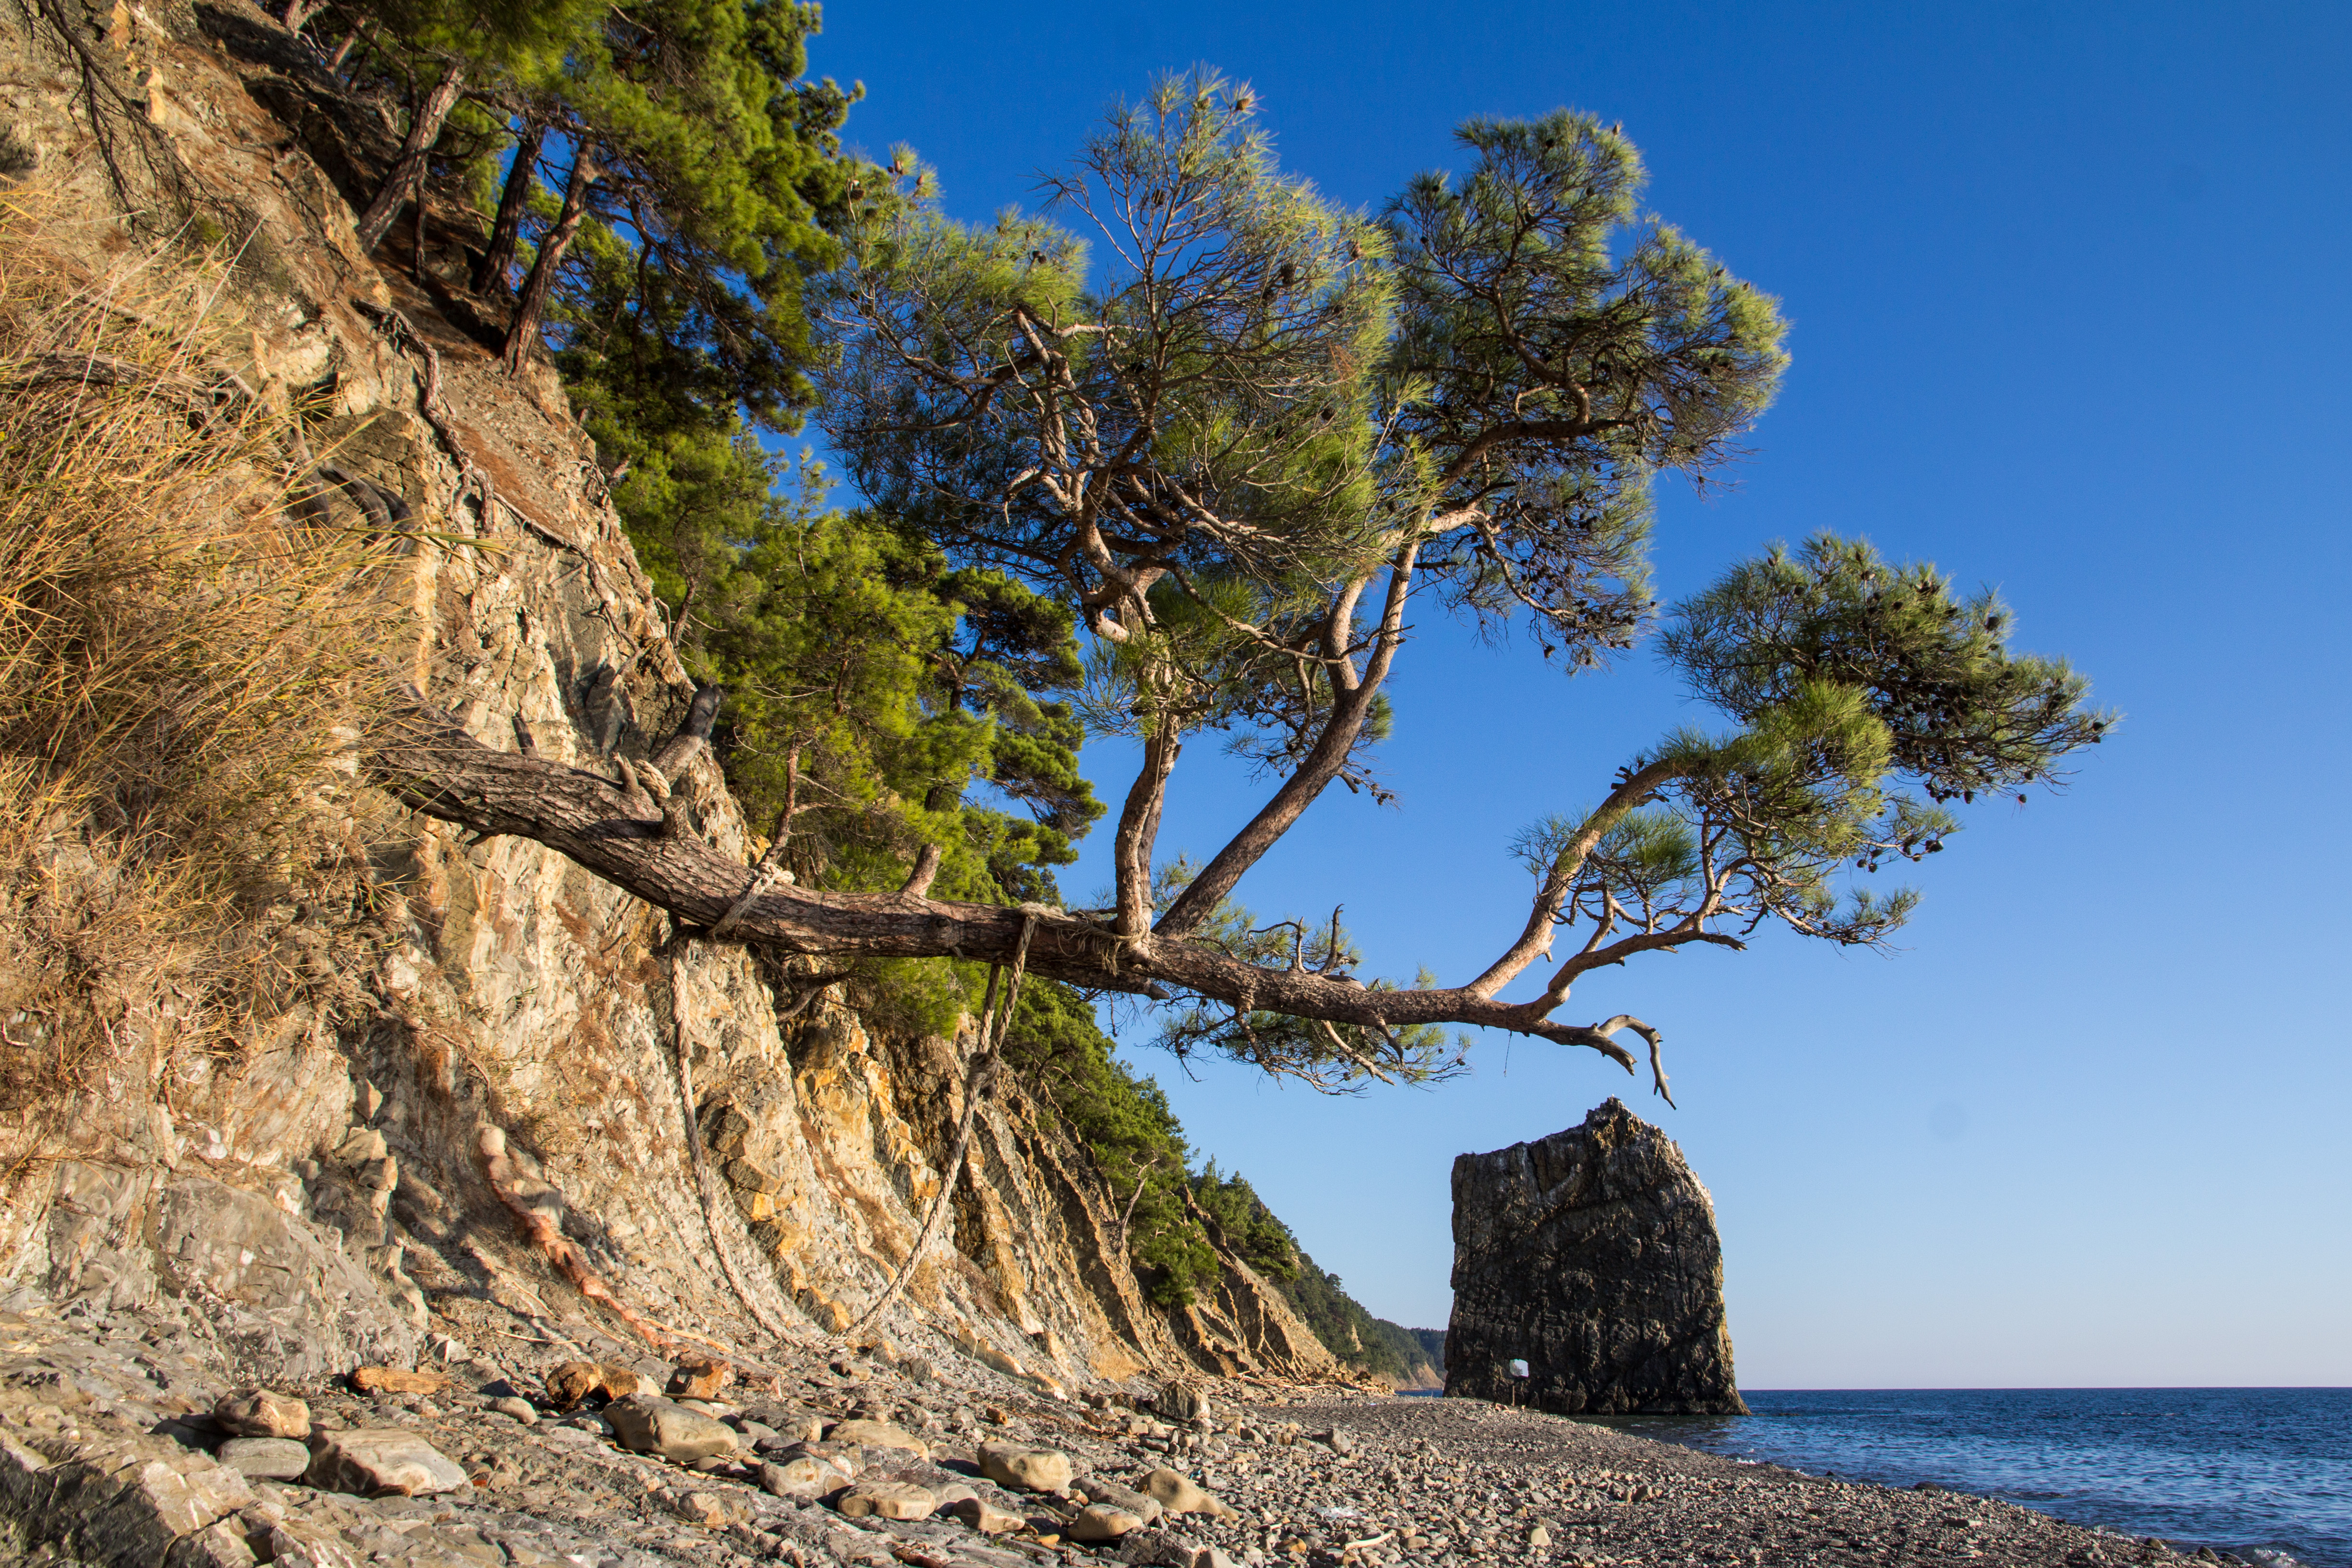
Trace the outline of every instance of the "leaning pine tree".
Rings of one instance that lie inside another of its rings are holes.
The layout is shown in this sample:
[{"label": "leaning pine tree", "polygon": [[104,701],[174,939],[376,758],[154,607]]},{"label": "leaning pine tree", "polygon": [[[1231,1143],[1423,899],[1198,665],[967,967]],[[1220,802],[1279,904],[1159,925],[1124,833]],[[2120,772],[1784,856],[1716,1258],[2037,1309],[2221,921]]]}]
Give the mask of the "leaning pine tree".
[{"label": "leaning pine tree", "polygon": [[[1663,469],[1704,475],[1769,403],[1785,363],[1776,306],[1672,228],[1638,216],[1639,160],[1620,133],[1578,114],[1465,125],[1466,172],[1418,177],[1375,221],[1347,213],[1276,167],[1245,90],[1196,75],[1117,111],[1052,189],[1066,226],[1012,214],[975,228],[940,216],[916,174],[863,196],[814,310],[839,345],[822,386],[826,429],[864,493],[968,566],[1003,574],[1071,606],[1091,647],[1086,709],[1097,729],[1131,737],[1141,761],[1117,817],[1115,907],[1091,911],[930,899],[931,850],[896,893],[823,892],[780,883],[719,853],[663,808],[667,778],[637,768],[617,782],[481,747],[443,724],[386,739],[378,771],[421,809],[481,831],[538,838],[696,927],[803,954],[1011,960],[1086,990],[1153,999],[1178,1050],[1212,1049],[1329,1088],[1444,1073],[1446,1026],[1485,1026],[1595,1049],[1633,1069],[1622,1034],[1644,1040],[1660,1093],[1659,1031],[1632,1016],[1580,1023],[1558,1017],[1585,972],[1696,942],[1737,947],[1770,921],[1838,944],[1884,944],[1914,901],[1853,884],[1888,861],[1934,855],[1958,826],[1953,805],[2042,783],[2106,726],[2065,664],[2009,652],[2007,612],[1988,594],[1961,595],[1932,567],[1887,563],[1864,543],[1825,537],[1747,563],[1663,617],[1662,652],[1722,722],[1676,731],[1620,767],[1593,806],[1532,825],[1515,842],[1535,881],[1525,915],[1502,919],[1493,962],[1452,984],[1363,982],[1338,918],[1260,923],[1234,901],[1241,879],[1333,783],[1378,791],[1366,763],[1388,727],[1387,687],[1414,628],[1450,619],[1476,634],[1515,616],[1572,674],[1632,647],[1657,614],[1644,574],[1652,481]],[[1242,831],[1198,867],[1160,864],[1156,832],[1186,743],[1207,734],[1257,760],[1276,784]]]}]

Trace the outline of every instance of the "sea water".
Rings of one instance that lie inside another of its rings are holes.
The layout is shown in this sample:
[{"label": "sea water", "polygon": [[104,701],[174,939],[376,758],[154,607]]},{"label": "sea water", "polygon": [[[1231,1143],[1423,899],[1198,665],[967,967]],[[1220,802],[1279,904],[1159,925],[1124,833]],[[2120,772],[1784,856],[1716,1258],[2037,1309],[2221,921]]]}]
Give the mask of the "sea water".
[{"label": "sea water", "polygon": [[2274,1552],[2316,1568],[2352,1568],[2352,1389],[2095,1389],[1920,1391],[1742,1391],[1752,1414],[1740,1417],[1627,1417],[1605,1423],[1622,1430],[1752,1461],[1895,1486],[1930,1482],[1953,1489],[2007,1499],[2063,1519],[2266,1562]]}]

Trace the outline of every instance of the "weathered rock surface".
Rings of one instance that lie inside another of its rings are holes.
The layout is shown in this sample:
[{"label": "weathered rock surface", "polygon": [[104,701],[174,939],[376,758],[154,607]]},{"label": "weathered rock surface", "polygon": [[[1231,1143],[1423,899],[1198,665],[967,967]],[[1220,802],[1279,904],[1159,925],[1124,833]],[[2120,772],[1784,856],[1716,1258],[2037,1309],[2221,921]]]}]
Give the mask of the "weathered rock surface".
[{"label": "weathered rock surface", "polygon": [[1205,1391],[1196,1384],[1187,1380],[1178,1380],[1163,1387],[1153,1400],[1153,1410],[1170,1420],[1187,1422],[1213,1415],[1213,1407]]},{"label": "weathered rock surface", "polygon": [[761,1464],[758,1473],[762,1489],[775,1497],[811,1500],[834,1493],[851,1484],[849,1473],[828,1461],[810,1456],[799,1456],[779,1463],[770,1462]]},{"label": "weathered rock surface", "polygon": [[732,1378],[733,1369],[726,1363],[706,1357],[697,1357],[679,1363],[663,1391],[671,1398],[714,1399]]},{"label": "weathered rock surface", "polygon": [[360,1366],[350,1373],[352,1385],[361,1393],[372,1395],[427,1394],[439,1393],[447,1388],[450,1381],[446,1375],[427,1370],[376,1366]]},{"label": "weathered rock surface", "polygon": [[983,1476],[1000,1485],[1034,1492],[1057,1492],[1070,1486],[1074,1470],[1069,1456],[1057,1450],[1029,1447],[1013,1444],[983,1444],[980,1451],[980,1468]]},{"label": "weathered rock surface", "polygon": [[917,1520],[927,1518],[938,1505],[938,1500],[928,1488],[910,1483],[875,1480],[859,1482],[848,1489],[836,1503],[836,1510],[845,1517],[855,1519],[876,1515],[893,1520]]},{"label": "weathered rock surface", "polygon": [[1156,1523],[1165,1511],[1160,1499],[1099,1477],[1078,1477],[1072,1485],[1091,1502],[1106,1504],[1137,1515],[1143,1524]]},{"label": "weathered rock surface", "polygon": [[561,1409],[570,1410],[591,1399],[607,1402],[653,1391],[647,1380],[630,1367],[575,1360],[560,1365],[548,1374],[546,1386],[551,1398]]},{"label": "weathered rock surface", "polygon": [[1103,1503],[1087,1504],[1071,1521],[1068,1531],[1071,1539],[1083,1542],[1117,1541],[1142,1528],[1145,1522],[1138,1514]]},{"label": "weathered rock surface", "polygon": [[415,1496],[448,1491],[467,1485],[467,1474],[416,1433],[403,1427],[367,1427],[328,1433],[313,1453],[305,1479],[318,1489],[373,1498],[389,1495]]},{"label": "weathered rock surface", "polygon": [[260,1388],[242,1392],[218,1402],[214,1412],[215,1419],[226,1430],[241,1438],[306,1438],[311,1431],[308,1407],[303,1402]]},{"label": "weathered rock surface", "polygon": [[290,1438],[239,1437],[226,1442],[215,1456],[219,1464],[247,1477],[291,1480],[304,1477],[313,1458],[306,1444]]},{"label": "weathered rock surface", "polygon": [[604,1414],[622,1445],[636,1452],[656,1454],[669,1460],[689,1464],[700,1459],[734,1454],[741,1444],[739,1435],[722,1421],[660,1397],[635,1394],[609,1405]]},{"label": "weathered rock surface", "polygon": [[[773,973],[740,947],[699,942],[670,953],[665,918],[541,846],[465,837],[398,812],[348,776],[321,794],[339,827],[370,845],[361,895],[273,910],[283,962],[336,981],[290,1012],[257,1007],[235,1048],[176,1054],[138,1058],[110,1063],[11,1161],[0,1207],[0,1302],[67,1301],[80,1318],[192,1336],[236,1379],[303,1384],[367,1363],[397,1371],[495,1346],[535,1370],[554,1357],[627,1369],[649,1346],[623,1309],[683,1330],[698,1348],[803,1342],[845,1328],[895,1274],[922,1222],[962,1107],[963,1050],[955,1040],[881,1038],[829,997],[780,1020]],[[692,687],[611,504],[601,462],[544,363],[508,375],[480,326],[505,308],[456,292],[475,215],[433,207],[420,255],[358,253],[351,216],[394,147],[374,105],[350,100],[311,51],[249,0],[164,1],[112,13],[58,7],[0,34],[8,151],[60,212],[58,269],[92,277],[147,242],[124,210],[216,214],[240,262],[211,304],[228,373],[274,408],[299,402],[344,474],[422,521],[390,588],[416,615],[383,657],[484,742],[603,771],[646,757],[676,731]],[[1171,1373],[1330,1377],[1339,1370],[1276,1290],[1235,1257],[1188,1308],[1150,1304],[1125,1258],[1115,1203],[1093,1163],[1052,1112],[1002,1079],[976,1124],[953,1226],[876,1331],[928,1357],[968,1357],[1015,1389],[1062,1393]],[[708,755],[680,778],[698,832],[750,861],[751,834]],[[88,106],[137,102],[138,155],[118,168]],[[619,1375],[582,1393],[591,1402],[640,1391]],[[678,1392],[710,1393],[718,1349]],[[343,524],[367,521],[339,491],[322,500]],[[122,998],[124,1016],[169,1000]],[[95,68],[131,97],[88,85]]]},{"label": "weathered rock surface", "polygon": [[[1722,1258],[1710,1199],[1674,1142],[1612,1097],[1573,1129],[1489,1153],[1461,1155],[1454,1166],[1454,1300],[1447,1341],[1446,1393],[1563,1413],[1741,1414],[1722,1296]],[[1511,1373],[1514,1360],[1528,1363],[1524,1380]]]},{"label": "weathered rock surface", "polygon": [[[127,1332],[96,1336],[54,1314],[0,1311],[0,1563],[72,1568],[358,1568],[358,1564],[629,1568],[1075,1568],[1116,1563],[1144,1568],[1465,1568],[1484,1564],[1813,1563],[1824,1568],[1980,1563],[2021,1568],[2187,1568],[2193,1561],[2158,1542],[2065,1525],[2021,1507],[1945,1491],[1895,1490],[1829,1480],[1641,1439],[1591,1423],[1462,1399],[1400,1399],[1224,1381],[1213,1389],[1223,1416],[1184,1431],[1131,1417],[1135,1405],[1112,1397],[1084,1405],[1031,1394],[982,1396],[995,1373],[948,1361],[914,1377],[877,1360],[845,1382],[818,1349],[781,1349],[764,1371],[761,1415],[827,1408],[938,1434],[933,1462],[884,1448],[874,1470],[811,1497],[775,1493],[762,1468],[716,1458],[683,1464],[616,1445],[600,1415],[578,1415],[521,1427],[478,1402],[498,1386],[547,1406],[544,1386],[524,1373],[436,1398],[359,1396],[344,1380],[280,1387],[309,1403],[321,1443],[398,1422],[394,1436],[446,1456],[470,1483],[425,1496],[362,1496],[243,1476],[202,1451],[217,1432],[208,1408],[229,1388],[181,1352]],[[1070,1493],[1015,1496],[971,1475],[985,1443],[1053,1449],[1076,1471]],[[1141,1491],[1153,1470],[1230,1502],[1149,1525],[1110,1489]],[[1322,1439],[1345,1432],[1349,1453]]]},{"label": "weathered rock surface", "polygon": [[52,1453],[0,1434],[0,1498],[9,1523],[23,1540],[68,1543],[77,1558],[101,1563],[163,1563],[181,1541],[198,1537],[217,1521],[255,1502],[245,1477],[194,1455],[171,1452],[169,1446],[118,1437],[112,1441],[54,1444]]},{"label": "weathered rock surface", "polygon": [[865,1449],[890,1449],[909,1453],[919,1458],[929,1457],[929,1445],[894,1424],[866,1419],[853,1419],[835,1424],[826,1433],[825,1442]]},{"label": "weathered rock surface", "polygon": [[1153,1468],[1142,1479],[1142,1489],[1170,1515],[1198,1513],[1222,1517],[1230,1516],[1232,1510],[1218,1498],[1179,1471],[1163,1466]]},{"label": "weathered rock surface", "polygon": [[969,1528],[983,1535],[990,1536],[1007,1534],[1024,1528],[1025,1521],[1017,1513],[1001,1509],[981,1498],[975,1496],[957,1500],[947,1506],[947,1511]]}]

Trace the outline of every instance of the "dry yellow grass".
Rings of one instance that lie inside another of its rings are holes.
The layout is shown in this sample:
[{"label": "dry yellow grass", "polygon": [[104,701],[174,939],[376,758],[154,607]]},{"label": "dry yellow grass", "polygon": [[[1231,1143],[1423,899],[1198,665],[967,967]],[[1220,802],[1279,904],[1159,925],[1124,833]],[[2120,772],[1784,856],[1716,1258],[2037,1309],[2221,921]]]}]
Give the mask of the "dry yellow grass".
[{"label": "dry yellow grass", "polygon": [[229,259],[173,243],[129,256],[92,276],[51,244],[52,216],[33,195],[0,192],[0,1121],[16,1134],[4,1159],[16,1166],[82,1096],[167,1095],[173,1068],[191,1052],[226,1054],[334,967],[303,963],[301,946],[279,940],[293,909],[351,910],[365,901],[365,832],[347,775],[390,617],[383,570],[397,542],[305,520],[299,506],[311,466],[295,415],[266,409],[229,372],[214,331]]}]

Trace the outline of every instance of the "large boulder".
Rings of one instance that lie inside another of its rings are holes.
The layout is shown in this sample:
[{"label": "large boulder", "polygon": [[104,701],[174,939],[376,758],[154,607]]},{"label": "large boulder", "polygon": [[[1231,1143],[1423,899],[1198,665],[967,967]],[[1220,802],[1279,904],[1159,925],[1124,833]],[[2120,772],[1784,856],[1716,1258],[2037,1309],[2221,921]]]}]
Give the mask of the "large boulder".
[{"label": "large boulder", "polygon": [[1612,1098],[1590,1113],[1581,1126],[1489,1153],[1461,1155],[1454,1164],[1454,1300],[1446,1345],[1446,1394],[1522,1404],[1560,1413],[1742,1414],[1723,1303],[1721,1253],[1711,1201],[1672,1140]]}]

